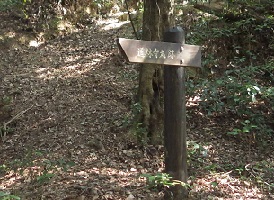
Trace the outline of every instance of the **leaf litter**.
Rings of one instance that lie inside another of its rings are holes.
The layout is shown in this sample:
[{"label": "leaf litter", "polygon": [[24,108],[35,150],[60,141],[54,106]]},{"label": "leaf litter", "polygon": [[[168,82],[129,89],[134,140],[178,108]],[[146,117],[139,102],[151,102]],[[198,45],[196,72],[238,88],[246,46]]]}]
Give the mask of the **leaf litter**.
[{"label": "leaf litter", "polygon": [[[119,56],[115,40],[129,30],[129,25],[122,28],[104,31],[97,26],[54,39],[36,48],[23,46],[19,48],[1,49],[2,59],[0,95],[12,97],[13,116],[23,111],[27,111],[12,123],[12,133],[6,135],[0,146],[1,155],[0,164],[2,168],[15,160],[25,162],[19,167],[25,169],[20,173],[11,167],[0,173],[0,190],[9,193],[18,195],[23,199],[58,199],[62,200],[105,199],[163,199],[163,191],[155,190],[149,190],[146,186],[146,180],[140,177],[141,174],[153,174],[163,171],[163,147],[154,147],[138,148],[127,136],[127,129],[123,125],[123,121],[130,112],[137,83],[138,66],[127,63]],[[192,107],[189,112],[189,127],[196,127],[188,131],[188,140],[203,145],[199,154],[197,144],[190,156],[189,170],[190,176],[190,199],[273,199],[271,192],[248,180],[242,180],[232,166],[239,166],[240,171],[254,175],[266,176],[267,183],[273,184],[273,171],[263,172],[261,168],[257,169],[255,164],[250,164],[253,160],[273,159],[273,155],[261,155],[258,148],[237,143],[235,139],[226,137],[221,129],[229,129],[230,125],[224,120],[221,128],[214,120],[209,123],[208,118],[191,111]],[[61,160],[74,163],[67,170],[53,163],[47,174],[55,174],[43,183],[34,178],[43,172],[53,160]],[[36,151],[43,152],[38,159],[35,155],[27,160],[28,155]],[[50,162],[45,165],[34,165],[46,159]],[[241,167],[241,163],[245,163],[250,168]],[[35,175],[33,179],[31,172]]]}]

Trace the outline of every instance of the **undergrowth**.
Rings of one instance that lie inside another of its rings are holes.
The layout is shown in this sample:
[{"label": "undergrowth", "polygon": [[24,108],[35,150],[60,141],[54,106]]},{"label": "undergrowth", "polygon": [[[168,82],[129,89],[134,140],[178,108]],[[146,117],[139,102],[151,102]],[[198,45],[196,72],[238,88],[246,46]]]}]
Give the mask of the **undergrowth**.
[{"label": "undergrowth", "polygon": [[[213,12],[209,15],[197,11],[192,13],[191,17],[195,16],[197,20],[195,24],[191,24],[190,29],[187,34],[187,39],[188,43],[203,45],[203,68],[200,73],[195,78],[191,78],[187,81],[188,97],[199,97],[199,110],[209,116],[224,115],[232,115],[239,120],[236,124],[233,122],[235,127],[227,134],[238,135],[250,133],[255,134],[257,138],[263,138],[267,135],[274,134],[273,128],[274,102],[274,64],[273,60],[274,56],[274,39],[273,34],[274,18],[266,4],[260,4],[260,10],[266,5],[264,13],[260,13],[260,17],[247,13],[238,13],[233,9],[226,8],[225,12],[221,13],[215,13]],[[227,13],[234,13],[233,18],[228,19]],[[252,4],[245,3],[249,10]]]}]

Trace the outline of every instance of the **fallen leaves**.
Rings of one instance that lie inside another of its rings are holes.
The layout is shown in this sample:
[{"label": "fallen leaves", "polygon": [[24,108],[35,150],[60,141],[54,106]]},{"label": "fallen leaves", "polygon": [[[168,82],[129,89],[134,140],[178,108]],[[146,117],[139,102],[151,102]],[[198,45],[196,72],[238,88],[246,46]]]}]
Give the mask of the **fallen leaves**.
[{"label": "fallen leaves", "polygon": [[[115,38],[122,33],[123,29],[107,31],[102,31],[97,27],[58,38],[38,48],[24,48],[9,50],[3,58],[5,65],[3,72],[4,76],[1,81],[0,92],[13,97],[13,116],[28,108],[32,108],[15,120],[16,124],[15,129],[12,134],[7,134],[7,139],[0,147],[1,152],[0,167],[16,159],[23,161],[30,150],[42,150],[48,153],[44,155],[48,160],[65,159],[73,161],[76,165],[64,171],[60,169],[50,180],[42,184],[34,181],[26,174],[19,175],[8,169],[5,177],[0,169],[0,189],[19,193],[23,199],[61,199],[65,200],[128,199],[159,199],[163,198],[163,192],[147,190],[146,181],[140,174],[151,174],[164,171],[163,156],[164,150],[163,146],[148,146],[140,148],[126,137],[126,129],[122,123],[131,112],[130,106],[137,83],[138,71],[137,66],[126,64],[117,53]],[[235,169],[228,169],[223,168],[239,165],[240,161],[254,160],[260,157],[256,149],[252,149],[253,153],[249,154],[250,158],[245,157],[250,150],[232,140],[226,138],[221,135],[228,122],[224,119],[220,126],[201,114],[189,113],[189,119],[190,127],[195,127],[188,131],[188,140],[196,141],[199,145],[194,146],[189,165],[189,172],[194,178],[188,181],[191,186],[190,198],[197,199],[221,198],[225,199],[242,197],[249,198],[253,195],[259,198],[267,197],[260,188],[247,180],[243,181],[231,171]],[[273,172],[262,169],[253,164],[248,166],[248,171],[255,176],[265,176],[268,183],[273,183]]]}]

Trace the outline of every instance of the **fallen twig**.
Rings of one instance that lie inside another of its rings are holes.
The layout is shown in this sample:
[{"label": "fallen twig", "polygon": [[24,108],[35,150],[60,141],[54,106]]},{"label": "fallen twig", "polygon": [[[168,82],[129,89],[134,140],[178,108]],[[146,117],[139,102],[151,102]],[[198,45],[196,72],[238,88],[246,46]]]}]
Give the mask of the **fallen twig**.
[{"label": "fallen twig", "polygon": [[1,135],[0,135],[2,139],[3,142],[6,136],[7,130],[7,125],[11,123],[15,120],[22,116],[24,114],[33,107],[33,105],[27,109],[22,111],[17,114],[11,119],[7,122],[5,123],[4,121],[2,131],[0,131]]}]

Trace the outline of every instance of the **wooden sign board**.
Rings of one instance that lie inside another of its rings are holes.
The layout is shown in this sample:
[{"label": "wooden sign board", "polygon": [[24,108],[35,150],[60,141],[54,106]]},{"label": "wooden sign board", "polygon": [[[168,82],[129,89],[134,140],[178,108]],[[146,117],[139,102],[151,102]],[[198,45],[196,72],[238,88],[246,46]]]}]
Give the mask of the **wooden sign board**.
[{"label": "wooden sign board", "polygon": [[117,41],[120,50],[124,55],[129,62],[140,63],[147,63],[168,65],[181,66],[197,67],[201,67],[201,47],[199,46],[183,44],[175,43],[164,42],[154,41],[147,41],[119,38]]}]

